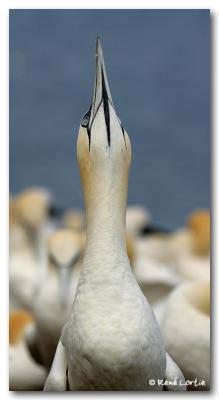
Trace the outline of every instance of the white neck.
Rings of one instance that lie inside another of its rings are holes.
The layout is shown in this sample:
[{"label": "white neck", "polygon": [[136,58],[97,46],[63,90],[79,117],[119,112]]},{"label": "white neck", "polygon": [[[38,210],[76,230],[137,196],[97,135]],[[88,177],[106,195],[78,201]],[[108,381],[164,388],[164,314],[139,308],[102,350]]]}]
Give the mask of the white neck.
[{"label": "white neck", "polygon": [[88,268],[93,268],[98,269],[98,264],[101,269],[111,270],[115,268],[115,264],[119,265],[118,261],[127,260],[125,233],[126,199],[127,200],[128,173],[112,173],[112,170],[104,171],[97,172],[91,175],[89,181],[92,183],[84,188],[85,205],[87,220],[87,233],[85,253],[84,264]]}]

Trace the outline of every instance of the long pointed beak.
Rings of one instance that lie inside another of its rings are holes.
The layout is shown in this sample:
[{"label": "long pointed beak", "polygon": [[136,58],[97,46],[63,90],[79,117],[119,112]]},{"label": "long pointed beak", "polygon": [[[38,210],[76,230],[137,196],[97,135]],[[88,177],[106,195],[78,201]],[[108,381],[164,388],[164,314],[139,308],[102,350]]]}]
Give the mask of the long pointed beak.
[{"label": "long pointed beak", "polygon": [[105,64],[100,39],[101,38],[97,37],[96,44],[96,72],[92,103],[91,108],[91,120],[92,120],[96,113],[103,99],[110,101],[112,105],[113,104],[107,76]]},{"label": "long pointed beak", "polygon": [[107,132],[108,145],[110,146],[110,104],[114,108],[110,91],[109,86],[106,70],[102,49],[99,37],[97,37],[96,46],[96,73],[93,94],[92,102],[88,112],[84,116],[81,123],[82,126],[87,128],[87,131],[89,139],[89,147],[90,149],[91,137],[91,130],[93,122],[98,111],[102,104],[105,120]]},{"label": "long pointed beak", "polygon": [[60,292],[60,301],[63,307],[64,306],[68,305],[68,304],[70,292],[71,281],[72,267],[73,267],[77,264],[80,259],[81,255],[81,251],[77,251],[68,265],[63,265],[58,267],[59,278]]},{"label": "long pointed beak", "polygon": [[70,268],[66,266],[67,267],[60,267],[59,272],[60,293],[60,300],[62,307],[67,306],[69,298],[69,292],[71,279],[70,278],[71,273]]}]

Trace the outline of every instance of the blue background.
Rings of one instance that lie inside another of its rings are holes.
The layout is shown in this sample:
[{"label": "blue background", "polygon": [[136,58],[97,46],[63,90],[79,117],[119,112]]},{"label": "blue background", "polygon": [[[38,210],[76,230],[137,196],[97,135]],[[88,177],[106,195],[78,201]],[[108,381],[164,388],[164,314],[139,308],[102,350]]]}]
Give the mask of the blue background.
[{"label": "blue background", "polygon": [[132,163],[129,185],[129,204],[142,204],[148,207],[155,222],[171,228],[184,224],[187,213],[196,207],[210,207],[210,15],[208,10],[10,10],[10,189],[13,194],[27,186],[38,185],[49,187],[53,191],[58,204],[65,207],[82,207],[83,202],[76,157],[76,143],[79,124],[82,116],[88,108],[92,94],[95,68],[95,42],[97,33],[101,38],[112,96],[118,114],[131,139],[132,147]]}]

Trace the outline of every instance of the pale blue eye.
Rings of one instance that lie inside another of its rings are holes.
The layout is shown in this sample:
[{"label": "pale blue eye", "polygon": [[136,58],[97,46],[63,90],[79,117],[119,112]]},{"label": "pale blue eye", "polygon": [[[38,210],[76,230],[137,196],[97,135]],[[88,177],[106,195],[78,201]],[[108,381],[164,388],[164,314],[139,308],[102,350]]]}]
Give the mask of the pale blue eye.
[{"label": "pale blue eye", "polygon": [[82,127],[87,127],[89,123],[91,109],[91,105],[89,109],[90,110],[88,110],[82,119],[81,124]]}]

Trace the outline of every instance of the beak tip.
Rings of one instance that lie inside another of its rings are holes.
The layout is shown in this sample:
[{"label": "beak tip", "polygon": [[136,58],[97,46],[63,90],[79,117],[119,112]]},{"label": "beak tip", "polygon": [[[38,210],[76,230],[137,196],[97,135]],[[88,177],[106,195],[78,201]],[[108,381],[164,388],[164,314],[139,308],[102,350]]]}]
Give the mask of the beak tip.
[{"label": "beak tip", "polygon": [[110,100],[110,101],[112,105],[112,99],[109,87],[107,76],[104,59],[103,52],[99,35],[97,35],[96,40],[96,76],[95,80],[93,98],[91,106],[91,120],[93,117],[97,109],[99,104],[101,103],[103,96],[103,86],[104,84],[107,99]]},{"label": "beak tip", "polygon": [[98,35],[97,34],[96,40],[96,44],[97,46],[101,44],[100,40],[100,36]]},{"label": "beak tip", "polygon": [[101,44],[100,38],[101,37],[97,36],[96,43],[96,56],[99,58],[101,58],[102,49]]}]

